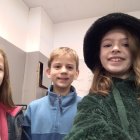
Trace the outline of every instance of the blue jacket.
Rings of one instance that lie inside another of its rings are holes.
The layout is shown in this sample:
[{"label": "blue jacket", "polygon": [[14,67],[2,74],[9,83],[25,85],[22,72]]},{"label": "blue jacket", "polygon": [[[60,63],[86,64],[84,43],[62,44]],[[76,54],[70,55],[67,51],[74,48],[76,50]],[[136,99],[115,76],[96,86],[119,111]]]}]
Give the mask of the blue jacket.
[{"label": "blue jacket", "polygon": [[26,134],[27,135],[22,137],[26,140],[28,139],[33,140],[62,140],[64,137],[70,130],[73,124],[73,121],[77,111],[77,105],[81,98],[77,96],[74,87],[71,87],[71,92],[66,96],[59,96],[56,94],[52,92],[51,93],[52,85],[48,90],[48,95],[40,99],[31,102],[27,109],[27,110],[25,113],[25,120],[23,128],[25,130]]}]

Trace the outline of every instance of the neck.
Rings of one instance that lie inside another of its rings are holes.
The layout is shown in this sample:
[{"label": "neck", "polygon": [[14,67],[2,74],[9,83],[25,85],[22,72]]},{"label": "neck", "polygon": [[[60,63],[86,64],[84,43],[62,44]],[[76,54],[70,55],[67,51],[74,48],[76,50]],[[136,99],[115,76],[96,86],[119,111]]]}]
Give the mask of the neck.
[{"label": "neck", "polygon": [[119,74],[113,75],[110,76],[122,79],[126,79],[130,76],[132,72],[127,72],[125,73],[120,74],[122,73]]},{"label": "neck", "polygon": [[53,92],[60,96],[64,96],[68,95],[70,91],[70,87],[68,88],[58,88],[54,87],[53,90]]},{"label": "neck", "polygon": [[122,76],[123,75],[118,76],[120,75],[115,76],[117,75],[112,75],[112,77],[114,77],[122,79],[126,79],[130,76],[128,75],[124,75]]}]

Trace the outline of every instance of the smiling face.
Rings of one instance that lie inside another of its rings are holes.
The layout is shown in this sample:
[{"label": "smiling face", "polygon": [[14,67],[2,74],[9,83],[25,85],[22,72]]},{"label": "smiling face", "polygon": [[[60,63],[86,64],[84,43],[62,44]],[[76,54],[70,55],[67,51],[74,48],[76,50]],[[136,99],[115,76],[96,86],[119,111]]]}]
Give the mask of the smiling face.
[{"label": "smiling face", "polygon": [[101,41],[100,52],[100,59],[101,63],[105,70],[109,72],[111,75],[111,76],[125,79],[126,78],[128,77],[130,73],[130,69],[132,65],[132,55],[130,51],[129,44],[129,42],[128,33],[124,30],[117,28],[111,30],[105,34]]},{"label": "smiling face", "polygon": [[79,72],[77,69],[76,62],[74,58],[72,56],[65,54],[66,55],[55,57],[57,58],[54,58],[51,64],[50,68],[47,69],[47,74],[49,79],[50,77],[53,83],[53,91],[56,93],[60,93],[62,90],[63,92],[67,91],[69,92],[71,84],[73,81],[73,80],[77,79]]}]

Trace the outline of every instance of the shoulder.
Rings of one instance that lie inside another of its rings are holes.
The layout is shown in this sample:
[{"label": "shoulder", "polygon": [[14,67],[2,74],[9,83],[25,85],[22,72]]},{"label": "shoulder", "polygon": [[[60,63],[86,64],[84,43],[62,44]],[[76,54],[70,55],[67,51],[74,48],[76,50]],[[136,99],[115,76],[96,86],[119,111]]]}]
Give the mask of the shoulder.
[{"label": "shoulder", "polygon": [[9,133],[8,134],[10,139],[18,140],[21,139],[22,130],[22,126],[24,122],[24,116],[22,110],[20,111],[15,115],[17,116],[13,116],[9,114],[7,117],[7,121]]},{"label": "shoulder", "polygon": [[8,113],[7,116],[9,120],[18,120],[22,122],[24,117],[24,115],[22,109],[15,115],[12,115]]},{"label": "shoulder", "polygon": [[78,107],[78,109],[83,109],[81,108],[87,109],[87,108],[89,109],[92,108],[90,109],[94,108],[98,108],[100,105],[100,107],[103,106],[106,101],[108,97],[109,96],[95,95],[88,95],[86,96],[85,96],[79,104]]},{"label": "shoulder", "polygon": [[20,111],[19,111],[17,115],[15,116],[15,120],[17,123],[18,128],[19,127],[23,124],[24,120],[24,115],[22,110]]},{"label": "shoulder", "polygon": [[77,98],[77,102],[79,102],[83,99],[81,98],[83,97],[77,96],[76,100]]},{"label": "shoulder", "polygon": [[43,108],[42,107],[47,105],[48,103],[49,105],[48,96],[44,96],[46,97],[43,97],[39,99],[32,101],[27,107],[27,111],[26,109],[25,114],[29,114],[27,113],[31,114],[30,113],[35,111],[39,109],[39,108]]},{"label": "shoulder", "polygon": [[98,101],[99,102],[100,100],[100,102],[104,100],[106,97],[101,95],[95,94],[90,94],[86,96],[82,99],[82,102],[87,103],[97,102]]},{"label": "shoulder", "polygon": [[8,120],[11,121],[15,121],[15,120],[22,123],[23,121],[24,115],[22,109],[22,108],[23,107],[17,106],[15,107],[10,110],[9,111],[7,114]]},{"label": "shoulder", "polygon": [[29,105],[30,107],[37,106],[43,104],[44,104],[44,101],[45,103],[48,99],[48,96],[44,96],[46,97],[43,97],[39,99],[32,101]]},{"label": "shoulder", "polygon": [[24,115],[22,110],[21,110],[14,116],[13,116],[10,114],[7,115],[8,128],[10,129],[11,128],[12,130],[13,126],[15,130],[16,129],[22,128],[21,127],[24,121]]},{"label": "shoulder", "polygon": [[39,99],[32,101],[28,106],[26,112],[25,110],[25,115],[28,115],[26,114],[31,115],[33,113],[34,114],[35,113],[39,113],[37,112],[41,109],[42,110],[47,107],[50,103],[48,100],[48,96],[44,96],[46,97],[43,97]]}]

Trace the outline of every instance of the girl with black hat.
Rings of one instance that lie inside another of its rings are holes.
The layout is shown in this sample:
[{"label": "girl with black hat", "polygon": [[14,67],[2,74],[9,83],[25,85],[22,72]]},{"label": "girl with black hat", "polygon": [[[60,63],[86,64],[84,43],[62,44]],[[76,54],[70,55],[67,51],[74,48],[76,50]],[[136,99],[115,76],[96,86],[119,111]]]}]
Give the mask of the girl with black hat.
[{"label": "girl with black hat", "polygon": [[67,136],[65,140],[125,140],[140,140],[140,104],[139,100],[140,90],[140,23],[139,19],[129,15],[122,13],[112,13],[98,19],[88,30],[85,36],[84,41],[84,56],[85,62],[94,75],[93,81],[90,90],[89,94],[79,103],[78,108],[78,112],[71,133]]}]

